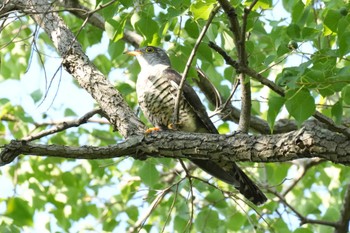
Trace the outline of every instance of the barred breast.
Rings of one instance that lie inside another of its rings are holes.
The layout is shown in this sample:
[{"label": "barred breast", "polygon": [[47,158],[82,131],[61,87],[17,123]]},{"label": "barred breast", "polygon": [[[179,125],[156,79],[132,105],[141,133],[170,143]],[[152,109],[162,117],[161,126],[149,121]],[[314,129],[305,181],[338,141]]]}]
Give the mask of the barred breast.
[{"label": "barred breast", "polygon": [[[175,102],[177,94],[177,84],[173,83],[164,77],[160,74],[158,75],[154,75],[146,77],[139,77],[137,81],[137,85],[136,87],[138,99],[139,104],[141,109],[146,117],[154,126],[159,127],[163,129],[167,129],[169,124],[173,123],[174,110]],[[193,132],[197,130],[197,126],[196,115],[190,106],[182,96],[180,101],[179,122],[180,120],[179,130]]]}]

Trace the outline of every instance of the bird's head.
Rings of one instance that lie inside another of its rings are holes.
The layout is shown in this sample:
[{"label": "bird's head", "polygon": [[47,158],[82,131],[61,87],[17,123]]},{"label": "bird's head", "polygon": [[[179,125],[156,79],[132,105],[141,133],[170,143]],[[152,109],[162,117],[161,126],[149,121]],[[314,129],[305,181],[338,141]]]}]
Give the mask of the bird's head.
[{"label": "bird's head", "polygon": [[132,56],[136,56],[137,59],[142,69],[147,67],[159,65],[169,66],[171,65],[170,60],[166,53],[163,49],[156,47],[152,46],[148,46],[132,51],[128,51],[124,53]]}]

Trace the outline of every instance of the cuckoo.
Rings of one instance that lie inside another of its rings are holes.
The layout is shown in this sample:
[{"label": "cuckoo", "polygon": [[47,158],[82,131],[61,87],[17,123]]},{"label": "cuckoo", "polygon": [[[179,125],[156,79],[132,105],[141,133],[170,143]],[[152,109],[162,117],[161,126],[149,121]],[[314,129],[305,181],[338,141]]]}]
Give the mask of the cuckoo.
[{"label": "cuckoo", "polygon": [[[161,48],[150,46],[132,51],[127,51],[126,54],[136,57],[141,67],[136,84],[136,89],[139,105],[146,118],[157,128],[161,130],[167,130],[169,125],[173,125],[174,108],[178,90],[181,79],[181,75],[171,67],[170,60],[165,51]],[[234,162],[190,159],[192,162],[205,171],[215,177],[233,186],[250,201],[258,205],[264,203],[267,199],[263,193],[254,183]],[[190,132],[209,133],[218,134],[218,131],[210,119],[203,104],[194,90],[189,84],[185,82],[179,104],[179,123],[175,125],[177,130]]]}]

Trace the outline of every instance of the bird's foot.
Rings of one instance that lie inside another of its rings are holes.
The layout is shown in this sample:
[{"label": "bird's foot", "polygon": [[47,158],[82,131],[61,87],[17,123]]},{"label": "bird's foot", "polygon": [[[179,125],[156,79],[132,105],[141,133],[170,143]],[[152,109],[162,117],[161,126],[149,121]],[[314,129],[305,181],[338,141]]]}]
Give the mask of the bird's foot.
[{"label": "bird's foot", "polygon": [[181,122],[177,122],[179,123],[171,123],[167,126],[168,128],[169,129],[174,130],[178,130],[180,128],[181,124]]},{"label": "bird's foot", "polygon": [[155,132],[157,132],[161,130],[159,127],[151,127],[153,128],[148,128],[145,132],[145,134],[149,134]]}]

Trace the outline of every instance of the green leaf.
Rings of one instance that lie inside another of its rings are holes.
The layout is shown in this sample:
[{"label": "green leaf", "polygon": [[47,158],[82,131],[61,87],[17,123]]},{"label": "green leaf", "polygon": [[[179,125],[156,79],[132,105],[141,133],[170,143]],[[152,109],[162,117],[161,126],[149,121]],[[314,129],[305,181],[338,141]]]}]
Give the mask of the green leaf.
[{"label": "green leaf", "polygon": [[134,88],[129,85],[131,84],[125,83],[118,83],[117,86],[117,88],[122,94],[124,96],[128,95],[136,91],[135,90]]},{"label": "green leaf", "polygon": [[119,222],[114,219],[108,219],[110,220],[106,221],[105,222],[103,225],[103,230],[108,232],[112,232],[119,224]]},{"label": "green leaf", "polygon": [[200,211],[196,219],[195,220],[195,225],[198,230],[198,232],[201,231],[202,233],[204,225],[206,227],[206,231],[210,231],[218,228],[220,224],[219,218],[217,212],[211,209],[205,209],[201,211]]},{"label": "green leaf", "polygon": [[337,40],[339,47],[339,52],[342,56],[350,52],[350,31],[345,31],[347,32],[342,33],[342,35],[338,37],[338,42]]},{"label": "green leaf", "polygon": [[205,2],[201,1],[197,1],[190,6],[190,10],[193,14],[195,20],[202,19],[207,20],[211,12],[214,7],[214,4],[212,3]]},{"label": "green leaf", "polygon": [[309,201],[305,201],[306,199],[302,201],[300,202],[297,201],[298,206],[299,210],[300,211],[304,213],[313,214],[317,214],[321,213],[319,209],[319,204],[317,199],[313,199],[309,198],[311,199],[307,199]]},{"label": "green leaf", "polygon": [[340,217],[339,207],[331,206],[326,210],[326,211],[322,218],[324,220],[330,221],[334,221],[335,222],[339,220],[341,216]]},{"label": "green leaf", "polygon": [[340,124],[342,120],[343,112],[343,100],[340,98],[332,107],[331,112],[332,116],[337,124]]},{"label": "green leaf", "polygon": [[313,115],[316,109],[314,98],[313,98],[308,90],[304,89],[293,89],[295,90],[291,90],[286,93],[286,102],[285,104],[288,111],[296,120],[298,122],[299,126],[306,120],[311,116]]},{"label": "green leaf", "polygon": [[174,221],[174,228],[176,231],[177,232],[184,232],[184,231],[186,228],[188,221],[188,216],[185,217],[180,215],[176,215]]},{"label": "green leaf", "polygon": [[243,225],[247,220],[246,216],[239,212],[237,212],[232,215],[231,219],[235,220],[233,221],[227,221],[227,225],[228,229],[229,229],[235,232],[239,232],[239,231]]},{"label": "green leaf", "polygon": [[341,94],[343,100],[345,104],[346,104],[350,105],[350,84],[347,85],[342,89]]},{"label": "green leaf", "polygon": [[300,27],[296,24],[293,24],[289,25],[287,29],[287,33],[290,37],[291,39],[295,39],[300,38],[301,33],[300,31]]},{"label": "green leaf", "polygon": [[306,228],[298,228],[292,233],[312,233],[315,232],[311,230]]},{"label": "green leaf", "polygon": [[3,220],[0,226],[0,232],[5,233],[18,233],[22,232],[20,228],[19,228],[13,224],[11,225],[12,224],[8,224],[4,221]]},{"label": "green leaf", "polygon": [[279,45],[277,49],[277,56],[279,56],[279,57],[285,54],[290,52],[290,50],[288,48],[288,43],[283,43]]},{"label": "green leaf", "polygon": [[[337,10],[329,9],[326,14],[324,21],[324,25],[333,32],[337,32],[337,26],[339,21],[342,16]],[[328,35],[327,30],[325,34]]]},{"label": "green leaf", "polygon": [[222,192],[216,189],[215,190],[209,193],[205,198],[209,202],[214,203],[213,205],[218,208],[225,208],[227,207],[227,203],[226,200],[223,195]]},{"label": "green leaf", "polygon": [[[253,10],[259,9],[260,8],[266,10],[266,9],[270,9],[272,5],[272,0],[259,0],[259,2],[258,0],[254,6]],[[252,1],[250,0],[246,1],[244,1],[244,5],[246,6],[250,6],[252,3]]]},{"label": "green leaf", "polygon": [[127,15],[123,16],[125,17],[112,19],[107,19],[105,22],[105,28],[107,35],[112,41],[116,42],[121,39],[123,38],[125,25],[129,16]]},{"label": "green leaf", "polygon": [[21,226],[32,226],[33,224],[33,210],[29,203],[21,198],[13,197],[14,198],[9,198],[7,202],[7,209],[4,215],[14,220],[14,225]]},{"label": "green leaf", "polygon": [[43,94],[41,90],[39,89],[37,89],[37,90],[33,92],[30,94],[35,103],[36,103],[41,100]]},{"label": "green leaf", "polygon": [[112,65],[109,59],[105,55],[101,54],[100,53],[93,61],[93,62],[99,69],[104,75],[107,75],[110,71],[112,67]]},{"label": "green leaf", "polygon": [[70,172],[64,172],[61,176],[61,178],[65,186],[70,187],[74,187],[76,184],[75,176]]},{"label": "green leaf", "polygon": [[234,41],[231,35],[228,33],[224,31],[222,32],[222,36],[224,43],[224,49],[229,51],[234,49],[235,46]]},{"label": "green leaf", "polygon": [[272,224],[273,229],[278,229],[280,233],[281,232],[290,232],[290,230],[289,230],[287,225],[283,220],[282,218],[278,218],[273,224],[273,226]]},{"label": "green leaf", "polygon": [[77,116],[77,115],[72,109],[68,108],[66,108],[64,112],[64,116],[66,117],[71,116]]},{"label": "green leaf", "polygon": [[139,213],[138,210],[139,209],[135,206],[129,206],[131,207],[127,207],[127,209],[125,211],[129,218],[135,222],[137,221]]},{"label": "green leaf", "polygon": [[221,133],[219,134],[225,134],[230,133],[230,128],[228,123],[226,122],[222,124],[218,127],[218,131]]},{"label": "green leaf", "polygon": [[267,121],[270,127],[271,132],[272,132],[275,124],[276,118],[285,102],[285,98],[281,97],[271,93],[271,96],[269,97],[268,104],[269,107],[267,113]]},{"label": "green leaf", "polygon": [[143,183],[151,187],[159,183],[159,173],[153,164],[149,162],[145,162],[141,168],[139,172],[139,174]]},{"label": "green leaf", "polygon": [[134,18],[133,22],[135,30],[145,37],[145,41],[142,43],[145,45],[158,45],[160,41],[159,32],[159,27],[155,20],[145,15],[142,16],[144,17],[134,17],[135,13],[132,18]]},{"label": "green leaf", "polygon": [[197,39],[199,35],[199,30],[198,26],[196,22],[191,20],[192,19],[190,19],[186,21],[185,25],[185,29],[188,35],[193,38]]},{"label": "green leaf", "polygon": [[123,55],[124,49],[125,49],[125,45],[124,41],[120,41],[116,42],[110,42],[108,45],[108,53],[111,57],[111,59],[112,61],[116,59],[121,55]]},{"label": "green leaf", "polygon": [[304,1],[293,1],[291,2],[295,3],[292,10],[292,21],[293,23],[297,23],[299,24],[302,17],[304,13],[305,7],[304,3],[302,2]]},{"label": "green leaf", "polygon": [[303,28],[302,29],[301,35],[302,39],[314,39],[318,34],[319,32],[320,31],[314,28],[305,27]]}]

